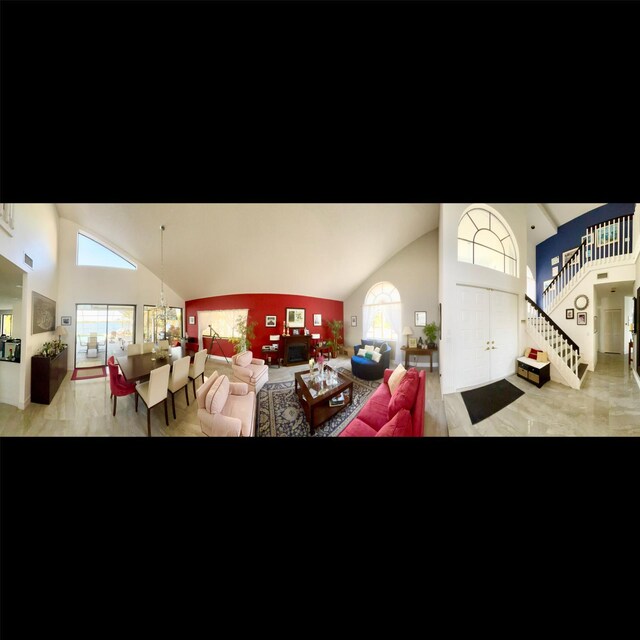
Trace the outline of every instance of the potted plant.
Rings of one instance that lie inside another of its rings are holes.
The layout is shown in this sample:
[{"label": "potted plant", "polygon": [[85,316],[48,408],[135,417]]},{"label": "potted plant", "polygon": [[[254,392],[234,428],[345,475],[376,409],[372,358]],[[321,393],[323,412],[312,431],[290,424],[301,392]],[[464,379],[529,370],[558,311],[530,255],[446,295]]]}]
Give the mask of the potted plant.
[{"label": "potted plant", "polygon": [[432,349],[436,347],[436,341],[438,329],[438,325],[434,322],[430,322],[423,327],[423,332],[427,339],[427,348]]},{"label": "potted plant", "polygon": [[251,349],[251,340],[255,339],[254,327],[258,324],[255,320],[248,323],[240,316],[238,316],[235,327],[237,336],[229,339],[229,341],[233,344],[235,353],[240,353]]},{"label": "potted plant", "polygon": [[326,325],[333,336],[332,340],[327,341],[327,345],[331,349],[333,358],[336,357],[340,349],[340,343],[342,340],[341,334],[343,326],[343,320],[328,320]]}]

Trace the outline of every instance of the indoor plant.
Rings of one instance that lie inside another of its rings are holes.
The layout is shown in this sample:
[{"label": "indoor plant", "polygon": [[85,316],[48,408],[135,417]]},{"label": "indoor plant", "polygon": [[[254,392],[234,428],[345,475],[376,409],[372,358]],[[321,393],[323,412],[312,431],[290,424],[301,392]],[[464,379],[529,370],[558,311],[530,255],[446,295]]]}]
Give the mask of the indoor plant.
[{"label": "indoor plant", "polygon": [[251,340],[255,339],[254,327],[259,323],[255,321],[248,322],[240,316],[238,316],[235,327],[237,336],[229,339],[229,340],[234,346],[234,351],[237,353],[241,353],[250,349],[251,349]]},{"label": "indoor plant", "polygon": [[437,336],[438,326],[435,322],[430,322],[423,327],[423,332],[427,339],[427,348],[432,349],[436,347],[436,340]]},{"label": "indoor plant", "polygon": [[340,343],[342,340],[341,334],[343,326],[343,320],[327,320],[327,326],[334,339],[327,341],[327,344],[331,350],[334,358],[336,357],[340,349]]}]

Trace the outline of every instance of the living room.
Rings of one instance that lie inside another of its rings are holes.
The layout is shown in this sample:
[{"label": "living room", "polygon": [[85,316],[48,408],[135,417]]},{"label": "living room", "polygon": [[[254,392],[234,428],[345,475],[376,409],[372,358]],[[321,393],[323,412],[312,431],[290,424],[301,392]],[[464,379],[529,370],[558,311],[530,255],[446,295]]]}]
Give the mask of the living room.
[{"label": "living room", "polygon": [[[332,341],[329,321],[342,321],[340,349],[329,353],[329,366],[350,373],[354,347],[362,343],[365,301],[378,284],[389,283],[401,300],[392,338],[388,338],[391,369],[406,361],[401,347],[422,336],[423,321],[445,328],[430,359],[414,356],[409,364],[426,373],[425,435],[456,435],[456,424],[447,425],[445,397],[460,392],[455,366],[440,369],[440,360],[457,361],[455,301],[450,294],[459,283],[499,289],[519,296],[527,289],[526,266],[536,273],[535,246],[529,223],[533,209],[540,215],[541,205],[493,205],[514,233],[520,261],[517,278],[456,261],[457,222],[468,205],[77,205],[13,204],[13,232],[0,234],[0,252],[17,278],[22,295],[12,303],[14,332],[21,340],[21,362],[0,363],[2,375],[13,382],[2,385],[4,434],[30,434],[145,435],[145,410],[135,412],[132,398],[121,400],[113,420],[107,378],[70,380],[77,365],[78,304],[133,305],[135,310],[134,342],[148,341],[147,309],[155,306],[162,287],[169,307],[180,310],[181,336],[208,350],[205,378],[216,371],[233,379],[231,360],[235,347],[201,314],[243,309],[254,326],[253,357],[267,361],[269,384],[294,384],[294,375],[308,367],[308,363],[281,367],[283,334],[307,336],[314,356],[323,342]],[[30,403],[30,361],[56,333],[32,333],[31,303],[34,292],[56,302],[55,330],[67,322],[65,342],[70,345],[66,364],[67,374],[57,398],[48,407]],[[159,409],[151,413],[152,434],[202,435],[192,394],[189,406],[184,396],[175,395],[178,422],[167,426]],[[76,264],[79,233],[85,234],[137,266],[133,269],[117,269]],[[194,229],[212,230],[216,237],[231,237],[244,228],[240,252],[233,243],[213,243],[208,234],[194,234]],[[328,252],[337,230],[353,240],[348,251]],[[282,326],[292,308],[305,314],[300,327]],[[522,325],[515,340],[519,356],[530,340]],[[303,421],[297,413],[287,433],[300,434]],[[337,436],[358,414],[349,409],[348,422],[328,431]],[[273,420],[264,418],[263,433],[279,434]],[[77,415],[79,405],[85,413],[75,423],[67,417]],[[358,389],[360,399],[375,389]],[[385,226],[394,229],[394,234],[379,234]]]}]

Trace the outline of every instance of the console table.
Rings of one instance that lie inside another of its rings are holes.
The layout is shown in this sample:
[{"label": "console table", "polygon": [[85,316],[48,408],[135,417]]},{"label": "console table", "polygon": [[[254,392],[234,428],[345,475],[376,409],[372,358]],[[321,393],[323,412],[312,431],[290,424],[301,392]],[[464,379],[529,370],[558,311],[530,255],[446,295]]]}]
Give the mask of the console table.
[{"label": "console table", "polygon": [[67,372],[67,365],[68,349],[64,348],[58,355],[51,357],[34,355],[31,359],[31,402],[43,404],[50,404],[62,382]]},{"label": "console table", "polygon": [[408,347],[404,346],[400,349],[405,352],[405,369],[409,369],[409,363],[408,365],[410,355],[423,356],[429,356],[430,362],[430,372],[433,372],[432,354],[437,351],[437,347],[433,349],[426,348]]}]

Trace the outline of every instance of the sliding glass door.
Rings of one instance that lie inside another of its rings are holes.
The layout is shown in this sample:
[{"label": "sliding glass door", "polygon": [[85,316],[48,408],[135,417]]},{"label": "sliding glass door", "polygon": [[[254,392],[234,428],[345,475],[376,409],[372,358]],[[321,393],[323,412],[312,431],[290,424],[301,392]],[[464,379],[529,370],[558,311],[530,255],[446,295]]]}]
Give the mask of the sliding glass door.
[{"label": "sliding glass door", "polygon": [[105,365],[110,355],[127,355],[127,345],[135,341],[135,321],[136,309],[135,305],[97,304],[76,304],[76,313],[75,367],[79,368]]}]

